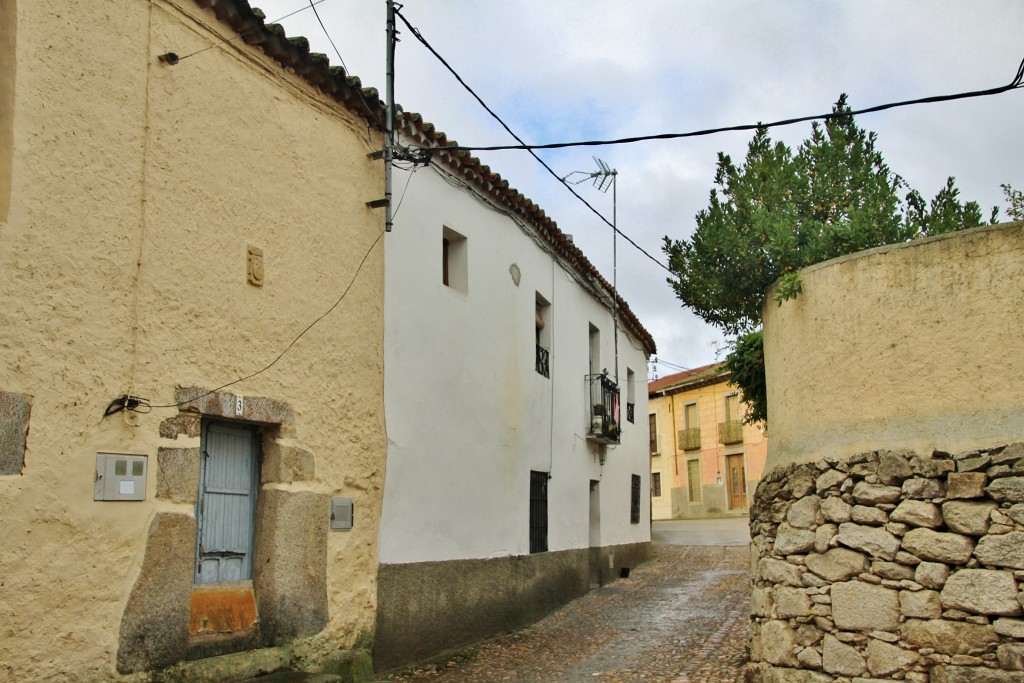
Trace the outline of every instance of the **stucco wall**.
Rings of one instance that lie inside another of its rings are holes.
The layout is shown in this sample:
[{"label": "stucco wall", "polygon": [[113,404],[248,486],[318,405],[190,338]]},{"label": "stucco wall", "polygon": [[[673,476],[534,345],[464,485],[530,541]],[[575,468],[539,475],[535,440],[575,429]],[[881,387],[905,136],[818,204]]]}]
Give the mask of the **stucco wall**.
[{"label": "stucco wall", "polygon": [[[199,448],[198,436],[160,434],[160,424],[178,409],[101,417],[109,402],[130,390],[156,404],[175,403],[177,386],[213,388],[266,366],[311,322],[337,300],[383,227],[380,215],[363,204],[383,194],[382,167],[365,156],[382,143],[365,123],[237,39],[168,66],[156,61],[163,52],[189,55],[233,36],[213,15],[189,0],[155,3],[127,0],[102,4],[42,0],[17,3],[17,61],[10,211],[0,230],[0,389],[31,397],[31,417],[23,472],[0,478],[0,577],[0,678],[14,680],[113,680],[121,619],[142,566],[150,524],[160,514],[194,515],[193,504],[157,498],[157,448]],[[295,418],[280,437],[317,457],[313,481],[264,484],[278,490],[350,497],[356,500],[356,528],[326,536],[328,625],[313,641],[313,647],[345,647],[374,626],[376,538],[384,464],[382,311],[383,248],[376,245],[343,303],[297,342],[273,368],[230,389],[241,396],[262,396],[287,403]],[[145,502],[93,502],[94,457],[99,451],[148,455],[148,496]],[[263,248],[267,273],[263,288],[246,282],[247,246]]]},{"label": "stucco wall", "polygon": [[863,252],[803,269],[803,294],[779,306],[769,300],[764,312],[765,345],[770,431],[768,469],[829,456],[842,457],[866,450],[908,448],[924,453],[937,448],[952,452],[1016,441],[1024,435],[1024,345],[1020,333],[1024,324],[1024,223],[986,227]]},{"label": "stucco wall", "polygon": [[[601,364],[614,377],[614,339],[611,313],[509,219],[490,209],[428,168],[416,172],[408,184],[387,249],[386,318],[386,395],[389,454],[380,550],[383,564],[500,557],[529,554],[529,471],[548,471],[549,550],[589,548],[589,481],[600,481],[600,546],[649,541],[649,472],[647,438],[646,354],[623,330],[619,332],[619,379],[623,408],[621,444],[607,448],[603,464],[597,447],[586,441],[587,413],[584,379],[588,372],[588,326],[592,323],[600,330]],[[468,293],[442,284],[442,231],[446,227],[468,238]],[[549,379],[535,370],[535,304],[538,291],[551,305],[552,344]],[[630,477],[641,475],[641,523],[630,524]],[[626,422],[627,368],[635,373],[636,422]],[[509,270],[515,263],[522,278],[517,286]],[[405,178],[398,177],[395,186],[405,187]]]}]

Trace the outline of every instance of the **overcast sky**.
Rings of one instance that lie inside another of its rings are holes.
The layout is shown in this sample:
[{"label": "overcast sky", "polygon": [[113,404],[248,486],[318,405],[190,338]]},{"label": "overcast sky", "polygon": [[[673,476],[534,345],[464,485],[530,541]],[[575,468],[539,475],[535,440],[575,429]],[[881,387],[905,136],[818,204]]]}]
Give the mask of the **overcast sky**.
[{"label": "overcast sky", "polygon": [[[535,143],[604,139],[745,124],[827,112],[844,91],[855,109],[893,101],[990,88],[1009,83],[1024,55],[1024,3],[1017,0],[859,0],[855,1],[605,0],[407,0],[401,13],[522,139]],[[964,198],[980,201],[985,218],[996,204],[1006,213],[1000,183],[1024,189],[1024,93],[1023,89],[996,96],[905,108],[859,117],[859,125],[878,133],[878,144],[890,167],[930,200],[952,174]],[[662,237],[685,238],[695,229],[694,215],[707,205],[719,150],[741,162],[752,133],[738,132],[700,138],[540,153],[559,175],[595,170],[594,154],[618,171],[618,228],[663,262]],[[658,358],[686,368],[713,362],[724,337],[683,308],[665,281],[668,273],[619,238],[618,281],[620,292],[658,343]],[[515,143],[399,22],[402,33],[396,59],[396,100],[407,111],[416,111],[461,144],[480,146]],[[612,280],[612,232],[524,151],[478,153],[484,162],[545,209],[608,279]],[[385,94],[385,0],[326,0],[315,6],[349,71]],[[339,61],[311,9],[282,20],[288,34],[308,37],[312,49]],[[309,0],[249,0],[274,20],[309,4]],[[775,129],[772,135],[795,148],[810,132],[810,123]],[[583,183],[577,190],[610,219],[613,198]],[[660,364],[659,376],[676,371]]]}]

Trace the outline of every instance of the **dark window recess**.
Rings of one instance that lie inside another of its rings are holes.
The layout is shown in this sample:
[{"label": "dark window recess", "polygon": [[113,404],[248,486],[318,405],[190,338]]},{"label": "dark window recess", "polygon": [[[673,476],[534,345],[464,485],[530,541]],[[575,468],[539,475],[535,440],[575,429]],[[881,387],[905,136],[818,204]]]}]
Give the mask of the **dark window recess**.
[{"label": "dark window recess", "polygon": [[536,348],[536,372],[547,378],[550,378],[549,359],[550,354],[549,350],[537,345]]},{"label": "dark window recess", "polygon": [[632,475],[631,505],[630,520],[632,524],[639,524],[640,520],[641,479],[640,475]]},{"label": "dark window recess", "polygon": [[654,454],[658,453],[657,426],[656,414],[649,414],[649,429],[650,453]]},{"label": "dark window recess", "polygon": [[548,472],[530,471],[530,517],[529,521],[530,537],[530,553],[546,552],[548,548],[547,542],[548,522],[547,490],[548,478]]},{"label": "dark window recess", "polygon": [[634,417],[635,403],[626,403],[627,411],[627,421],[630,423],[634,423]]},{"label": "dark window recess", "polygon": [[450,286],[449,273],[449,263],[450,243],[448,239],[444,237],[443,242],[443,267],[442,280],[444,285]]},{"label": "dark window recess", "polygon": [[662,497],[661,480],[661,474],[657,472],[651,474],[652,478],[651,481],[652,495],[655,497]]}]

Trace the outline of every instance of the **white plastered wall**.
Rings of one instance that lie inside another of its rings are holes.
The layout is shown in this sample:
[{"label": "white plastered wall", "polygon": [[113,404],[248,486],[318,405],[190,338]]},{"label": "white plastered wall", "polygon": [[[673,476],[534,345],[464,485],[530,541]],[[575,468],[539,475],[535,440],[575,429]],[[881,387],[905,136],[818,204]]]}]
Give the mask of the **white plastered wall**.
[{"label": "white plastered wall", "polygon": [[[649,541],[649,460],[647,436],[646,356],[637,343],[619,331],[619,367],[623,431],[621,445],[608,448],[603,466],[596,447],[586,441],[587,412],[584,379],[588,371],[589,323],[600,329],[601,365],[615,376],[612,312],[593,297],[509,218],[481,204],[464,189],[453,187],[432,168],[419,169],[408,184],[392,233],[387,236],[385,267],[385,399],[389,445],[380,553],[382,564],[498,557],[529,553],[529,471],[550,471],[548,495],[548,546],[551,551],[589,547],[590,480],[600,480],[601,546]],[[468,238],[468,293],[464,294],[442,284],[442,233],[446,227]],[[548,324],[553,326],[550,380],[535,371],[535,305],[537,292],[551,304]],[[641,475],[641,524],[630,524],[631,477]],[[635,373],[636,423],[625,422],[627,367]],[[521,277],[517,287],[509,270],[514,263]],[[394,186],[404,187],[407,179],[400,174]]]}]

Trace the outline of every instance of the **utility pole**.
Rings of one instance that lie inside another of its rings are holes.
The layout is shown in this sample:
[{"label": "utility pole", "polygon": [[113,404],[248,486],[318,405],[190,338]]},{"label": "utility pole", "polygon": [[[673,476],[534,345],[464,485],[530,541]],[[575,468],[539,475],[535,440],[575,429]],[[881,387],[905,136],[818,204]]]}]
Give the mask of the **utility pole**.
[{"label": "utility pole", "polygon": [[385,232],[391,232],[393,224],[392,189],[392,165],[394,154],[395,135],[394,130],[395,105],[394,98],[394,62],[396,41],[395,18],[395,0],[387,0],[387,39],[386,62],[386,110],[384,155],[385,173]]}]

